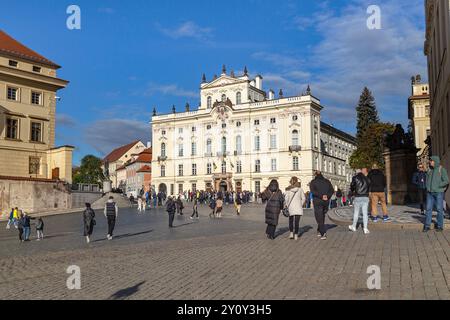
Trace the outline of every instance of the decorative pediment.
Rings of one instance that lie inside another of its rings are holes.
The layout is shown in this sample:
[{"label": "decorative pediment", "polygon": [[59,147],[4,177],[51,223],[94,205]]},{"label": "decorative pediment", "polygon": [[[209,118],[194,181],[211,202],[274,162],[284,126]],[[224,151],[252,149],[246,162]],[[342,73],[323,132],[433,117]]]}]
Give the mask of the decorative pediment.
[{"label": "decorative pediment", "polygon": [[236,84],[242,83],[246,81],[246,80],[239,79],[233,78],[229,76],[225,75],[223,75],[202,87],[202,90],[222,86]]}]

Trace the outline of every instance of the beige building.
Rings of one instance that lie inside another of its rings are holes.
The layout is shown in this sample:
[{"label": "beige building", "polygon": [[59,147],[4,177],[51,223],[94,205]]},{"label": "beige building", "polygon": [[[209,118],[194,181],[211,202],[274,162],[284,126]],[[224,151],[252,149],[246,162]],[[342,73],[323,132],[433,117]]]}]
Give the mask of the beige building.
[{"label": "beige building", "polygon": [[173,195],[190,190],[263,191],[272,179],[277,179],[284,190],[292,176],[298,176],[306,190],[315,170],[321,169],[332,181],[335,186],[344,189],[348,186],[351,175],[348,159],[356,147],[354,137],[321,122],[321,107],[320,100],[313,96],[309,88],[305,94],[284,98],[282,90],[276,98],[273,89],[266,93],[263,89],[263,79],[259,74],[251,80],[246,69],[242,75],[227,74],[224,66],[221,75],[208,82],[204,76],[200,88],[201,103],[197,111],[191,111],[187,104],[185,112],[176,113],[175,107],[171,114],[157,115],[155,109],[152,121],[153,141],[152,184],[155,189]]},{"label": "beige building", "polygon": [[143,152],[147,147],[140,141],[135,141],[131,143],[120,147],[114,150],[103,159],[103,164],[102,169],[108,173],[112,188],[119,188],[123,187],[124,183],[126,184],[127,174],[122,170],[125,169],[125,165],[129,161],[133,159],[133,155],[139,154]]},{"label": "beige building", "polygon": [[[450,69],[450,59],[449,55],[450,43],[450,13],[449,15],[450,6],[449,1],[439,0],[428,0],[425,2],[426,16],[426,31],[425,52],[428,62],[428,66],[431,112],[431,128],[432,154],[440,156],[443,165],[450,173]],[[447,192],[446,199],[447,203],[450,203],[450,192]]]},{"label": "beige building", "polygon": [[422,154],[426,147],[426,143],[425,142],[431,134],[430,106],[429,85],[426,83],[422,83],[420,75],[412,77],[412,93],[408,100],[408,115],[412,128],[413,137],[415,142],[415,146],[419,149],[418,155]]},{"label": "beige building", "polygon": [[57,96],[57,91],[66,87],[68,82],[57,77],[57,70],[61,67],[21,44],[0,29],[0,176],[62,180],[71,183],[72,179],[72,152],[74,148],[70,146],[55,147],[55,120]]}]

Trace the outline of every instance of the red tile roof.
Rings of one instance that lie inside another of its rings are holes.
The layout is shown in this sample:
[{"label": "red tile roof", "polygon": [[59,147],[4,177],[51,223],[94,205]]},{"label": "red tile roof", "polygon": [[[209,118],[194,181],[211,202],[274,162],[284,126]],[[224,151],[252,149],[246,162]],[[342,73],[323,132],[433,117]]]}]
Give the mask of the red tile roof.
[{"label": "red tile roof", "polygon": [[151,148],[147,148],[149,149],[145,149],[142,153],[140,153],[135,162],[140,162],[151,163],[152,161],[152,150]]},{"label": "red tile roof", "polygon": [[151,173],[151,167],[147,165],[146,165],[141,168],[142,169],[137,170],[137,173]]},{"label": "red tile roof", "polygon": [[51,61],[22,44],[7,34],[2,30],[0,30],[0,53],[2,53],[23,59],[28,60],[39,63],[58,69],[60,68],[60,66]]},{"label": "red tile roof", "polygon": [[141,142],[138,140],[131,143],[120,147],[114,150],[102,160],[105,162],[114,162],[118,160],[133,147],[138,143]]}]

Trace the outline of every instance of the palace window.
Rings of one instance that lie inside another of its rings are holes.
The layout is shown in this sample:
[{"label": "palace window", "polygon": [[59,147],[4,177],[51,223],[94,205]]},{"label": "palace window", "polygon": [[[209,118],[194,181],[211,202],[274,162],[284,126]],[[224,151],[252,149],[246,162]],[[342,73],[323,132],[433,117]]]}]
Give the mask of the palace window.
[{"label": "palace window", "polygon": [[181,136],[183,133],[183,128],[179,128],[178,131]]},{"label": "palace window", "polygon": [[178,155],[179,157],[183,157],[184,155],[184,149],[182,144],[179,144],[178,147]]},{"label": "palace window", "polygon": [[241,92],[237,92],[236,97],[236,103],[237,105],[241,104],[242,100],[242,96]]},{"label": "palace window", "polygon": [[183,166],[181,163],[178,167],[178,174],[179,176],[183,176],[184,174],[183,170]]},{"label": "palace window", "polygon": [[31,131],[30,135],[31,137],[31,141],[36,142],[42,142],[42,124],[37,122],[31,122]]},{"label": "palace window", "polygon": [[227,151],[227,141],[226,137],[222,137],[221,142],[221,150],[223,154],[224,152],[224,155]]},{"label": "palace window", "polygon": [[17,67],[18,66],[18,62],[14,60],[9,60],[9,66],[13,67]]},{"label": "palace window", "polygon": [[213,164],[209,163],[207,165],[207,172],[208,176],[210,174],[212,174],[212,165]]},{"label": "palace window", "polygon": [[161,176],[161,177],[165,177],[166,175],[166,173],[165,166],[161,166],[160,170]]},{"label": "palace window", "polygon": [[292,133],[292,145],[295,146],[299,146],[299,132],[296,130],[295,129]]},{"label": "palace window", "polygon": [[260,193],[261,191],[261,181],[255,181],[255,193]]},{"label": "palace window", "polygon": [[272,149],[276,149],[277,147],[277,136],[275,135],[271,135],[270,138],[270,148]]},{"label": "palace window", "polygon": [[161,145],[161,157],[165,157],[166,155],[166,145],[167,144],[163,143]]},{"label": "palace window", "polygon": [[261,171],[261,164],[260,160],[256,160],[255,163],[255,171],[256,173],[260,173]]},{"label": "palace window", "polygon": [[6,120],[6,138],[11,139],[17,139],[19,138],[18,133],[19,120],[18,119],[8,118]]},{"label": "palace window", "polygon": [[197,154],[197,146],[196,142],[192,142],[191,147],[191,154],[192,156],[196,156]]},{"label": "palace window", "polygon": [[192,132],[196,132],[196,127],[192,127]]},{"label": "palace window", "polygon": [[221,165],[221,170],[222,174],[226,174],[227,172],[227,165],[225,161],[223,161]]},{"label": "palace window", "polygon": [[255,151],[260,151],[260,136],[255,136]]},{"label": "palace window", "polygon": [[41,67],[35,66],[33,66],[33,72],[40,73],[41,73]]},{"label": "palace window", "polygon": [[237,161],[236,166],[236,173],[240,174],[241,172],[242,174],[242,161]]},{"label": "palace window", "polygon": [[270,121],[271,124],[276,124],[276,118],[271,118]]},{"label": "palace window", "polygon": [[272,172],[276,172],[277,170],[277,160],[275,159],[271,159],[271,170]]},{"label": "palace window", "polygon": [[207,109],[211,109],[212,107],[212,98],[210,95],[207,99]]},{"label": "palace window", "polygon": [[184,192],[184,188],[183,184],[178,184],[178,194],[182,194]]},{"label": "palace window", "polygon": [[161,133],[163,136],[166,135],[166,131],[164,130],[162,130]]},{"label": "palace window", "polygon": [[236,150],[238,154],[242,153],[242,140],[241,136],[236,136]]},{"label": "palace window", "polygon": [[294,158],[293,156],[293,171],[299,171],[299,158],[295,156]]},{"label": "palace window", "polygon": [[260,121],[258,120],[254,120],[254,125],[256,126],[260,125]]},{"label": "palace window", "polygon": [[211,125],[207,125],[207,130],[211,130],[212,126]]},{"label": "palace window", "polygon": [[8,87],[7,92],[7,99],[9,100],[18,101],[19,95],[19,89],[11,87]]},{"label": "palace window", "polygon": [[197,174],[197,164],[192,164],[192,176],[196,176]]},{"label": "palace window", "polygon": [[241,125],[242,125],[240,121],[239,120],[236,124],[237,127],[241,127]]},{"label": "palace window", "polygon": [[298,120],[298,116],[296,115],[295,114],[292,118],[293,121],[297,121]]},{"label": "palace window", "polygon": [[36,175],[40,173],[40,158],[36,157],[29,157],[29,174],[36,174]]},{"label": "palace window", "polygon": [[225,129],[227,127],[226,123],[222,123],[222,129]]},{"label": "palace window", "polygon": [[31,104],[37,105],[41,105],[42,103],[42,99],[41,101],[42,95],[43,94],[36,92],[32,92],[31,97]]},{"label": "palace window", "polygon": [[208,155],[209,154],[213,153],[212,152],[212,141],[211,139],[207,139],[206,147]]}]

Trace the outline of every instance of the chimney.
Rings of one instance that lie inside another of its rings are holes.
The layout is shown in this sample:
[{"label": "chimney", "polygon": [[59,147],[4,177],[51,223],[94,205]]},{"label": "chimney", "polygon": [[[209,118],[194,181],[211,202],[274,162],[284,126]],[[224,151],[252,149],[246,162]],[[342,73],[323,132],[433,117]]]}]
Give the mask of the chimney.
[{"label": "chimney", "polygon": [[256,81],[254,80],[253,79],[250,83],[250,84],[252,87],[256,87]]},{"label": "chimney", "polygon": [[275,96],[275,92],[271,89],[270,88],[269,93],[268,97],[270,97],[267,99],[271,100],[274,100]]},{"label": "chimney", "polygon": [[257,75],[255,79],[256,87],[257,89],[262,90],[262,83],[263,77],[261,75]]},{"label": "chimney", "polygon": [[147,142],[147,149],[151,148],[152,147],[152,143],[150,142],[151,141]]}]

